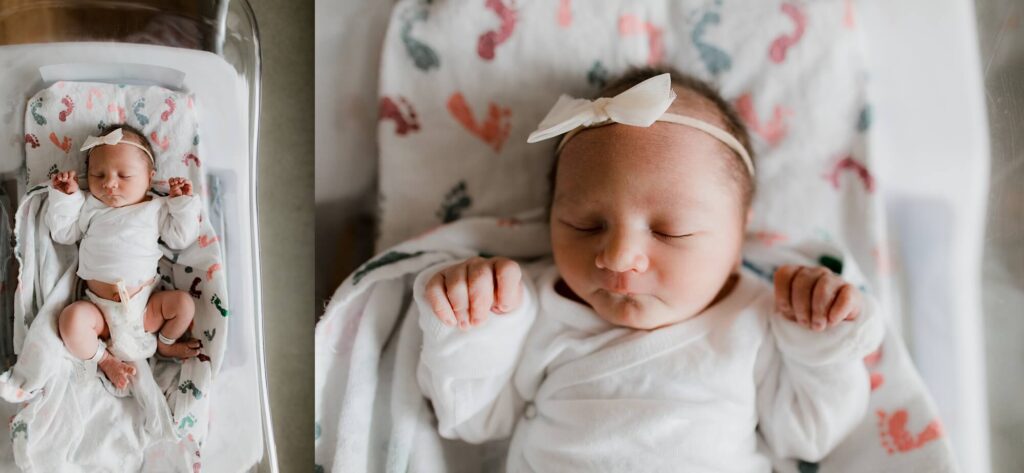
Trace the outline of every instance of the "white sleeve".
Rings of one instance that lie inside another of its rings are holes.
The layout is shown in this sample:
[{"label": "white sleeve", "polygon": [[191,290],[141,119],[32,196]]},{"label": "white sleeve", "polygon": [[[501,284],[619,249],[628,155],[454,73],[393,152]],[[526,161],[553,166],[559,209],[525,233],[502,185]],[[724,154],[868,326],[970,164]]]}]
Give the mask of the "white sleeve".
[{"label": "white sleeve", "polygon": [[417,377],[422,393],[431,400],[439,425],[439,432],[442,437],[476,443],[510,436],[516,423],[526,404],[513,385],[512,378],[522,354],[524,343],[538,311],[536,292],[529,278],[523,277],[524,288],[522,304],[516,311],[503,315],[490,315],[485,322],[464,332],[445,325],[435,316],[424,296],[425,285],[433,275],[453,263],[449,262],[432,267],[419,274],[414,284],[414,299],[419,311],[419,323],[423,333],[423,343]]},{"label": "white sleeve", "polygon": [[759,429],[775,455],[781,458],[795,458],[812,462],[819,461],[844,439],[863,419],[867,409],[870,391],[869,375],[862,359],[878,348],[884,335],[884,323],[877,311],[877,305],[871,297],[865,297],[865,308],[856,321],[842,323],[823,332],[814,332],[777,314],[769,314],[768,321],[770,331],[759,351],[756,370]]},{"label": "white sleeve", "polygon": [[198,197],[182,195],[175,197],[166,197],[165,206],[161,212],[160,235],[167,246],[173,249],[183,249],[189,246],[198,238],[200,229],[199,219],[201,208],[201,201]]},{"label": "white sleeve", "polygon": [[48,207],[45,217],[45,221],[50,230],[50,234],[54,241],[61,244],[70,245],[75,243],[82,237],[79,221],[81,211],[86,199],[83,190],[68,195],[50,186],[48,193]]}]

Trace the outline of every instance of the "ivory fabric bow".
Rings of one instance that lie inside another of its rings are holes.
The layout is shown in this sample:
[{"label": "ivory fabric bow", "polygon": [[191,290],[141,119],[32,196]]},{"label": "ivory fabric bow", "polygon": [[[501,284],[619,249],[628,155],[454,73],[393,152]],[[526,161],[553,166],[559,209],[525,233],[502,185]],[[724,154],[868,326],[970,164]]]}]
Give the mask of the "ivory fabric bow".
[{"label": "ivory fabric bow", "polygon": [[608,121],[642,127],[648,127],[664,114],[676,97],[676,93],[671,88],[670,74],[666,73],[648,79],[614,97],[602,97],[593,101],[576,98],[563,94],[538,126],[538,129],[529,135],[527,142],[532,143],[555,137],[569,132],[578,127],[587,127]]},{"label": "ivory fabric bow", "polygon": [[117,128],[103,136],[88,136],[79,151],[87,151],[93,148],[104,145],[112,145],[124,144],[133,146],[139,148],[149,157],[152,162],[154,158],[148,149],[137,143],[123,139],[123,128]]},{"label": "ivory fabric bow", "polygon": [[743,161],[750,175],[754,175],[753,164],[748,152],[738,140],[725,130],[697,118],[666,112],[677,96],[672,89],[670,74],[664,73],[643,81],[614,97],[604,97],[593,100],[579,99],[563,94],[527,140],[529,144],[565,134],[558,146],[556,153],[579,131],[586,128],[611,123],[617,123],[641,127],[649,127],[656,121],[668,122],[695,128],[712,136],[736,152]]}]

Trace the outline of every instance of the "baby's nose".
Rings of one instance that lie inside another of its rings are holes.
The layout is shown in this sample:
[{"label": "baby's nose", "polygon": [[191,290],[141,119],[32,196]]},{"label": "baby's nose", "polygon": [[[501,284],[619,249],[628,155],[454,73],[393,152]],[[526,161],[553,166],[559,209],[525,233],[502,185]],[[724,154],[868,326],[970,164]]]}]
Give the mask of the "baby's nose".
[{"label": "baby's nose", "polygon": [[598,268],[605,269],[616,273],[635,272],[644,272],[648,269],[649,261],[644,250],[643,242],[629,235],[611,235],[604,249],[598,254],[595,262]]}]

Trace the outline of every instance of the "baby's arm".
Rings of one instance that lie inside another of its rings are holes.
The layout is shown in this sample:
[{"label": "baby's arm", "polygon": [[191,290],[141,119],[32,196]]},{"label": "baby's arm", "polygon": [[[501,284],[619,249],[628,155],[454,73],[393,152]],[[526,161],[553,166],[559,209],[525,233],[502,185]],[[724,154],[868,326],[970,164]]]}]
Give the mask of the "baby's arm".
[{"label": "baby's arm", "polygon": [[[475,258],[453,266],[448,263],[431,268],[418,275],[414,285],[414,297],[424,338],[417,376],[422,392],[431,400],[439,422],[439,432],[443,437],[477,443],[510,435],[525,403],[511,381],[518,364],[526,337],[536,316],[536,297],[530,281],[520,278],[495,277],[493,260]],[[491,311],[496,294],[513,291],[518,297],[516,307],[501,316],[479,321],[461,330],[442,321],[457,316],[460,320],[472,312],[476,318],[481,314],[474,306],[486,306],[485,312]],[[518,265],[506,259],[499,259],[502,269],[514,265],[518,275]],[[489,284],[483,280],[499,282]],[[482,286],[490,290],[481,292]]]},{"label": "baby's arm", "polygon": [[161,222],[160,235],[164,242],[172,249],[183,249],[189,246],[198,238],[200,230],[199,218],[201,210],[201,202],[199,198],[192,195],[192,183],[187,179],[176,177],[169,179],[170,196],[166,201],[166,205],[161,216]]},{"label": "baby's arm", "polygon": [[[808,322],[814,318],[796,318],[783,313],[771,314],[768,318],[769,332],[759,352],[756,369],[759,428],[774,453],[779,457],[818,461],[838,445],[863,419],[867,409],[870,388],[869,377],[862,359],[879,347],[884,334],[884,324],[872,299],[862,297],[857,290],[833,274],[816,272],[820,277],[818,283],[829,287],[830,303],[823,304],[825,308],[842,306],[846,314],[837,319],[830,317],[827,326],[817,330]],[[849,295],[850,290],[858,292],[854,298]]]},{"label": "baby's arm", "polygon": [[58,173],[52,177],[51,186],[48,191],[48,207],[45,217],[45,221],[50,230],[51,236],[57,243],[70,245],[78,241],[82,236],[78,222],[85,199],[84,193],[80,191],[77,181],[77,174],[74,170]]}]

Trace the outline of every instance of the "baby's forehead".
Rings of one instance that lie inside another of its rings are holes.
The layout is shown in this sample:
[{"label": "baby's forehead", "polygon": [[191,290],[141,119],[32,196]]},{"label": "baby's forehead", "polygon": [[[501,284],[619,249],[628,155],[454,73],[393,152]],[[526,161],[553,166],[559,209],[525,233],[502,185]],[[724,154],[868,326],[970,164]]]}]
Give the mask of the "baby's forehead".
[{"label": "baby's forehead", "polygon": [[679,84],[673,84],[673,90],[677,95],[677,97],[670,106],[667,112],[678,114],[695,118],[705,121],[720,128],[727,129],[728,125],[724,112],[710,99],[695,91]]}]

